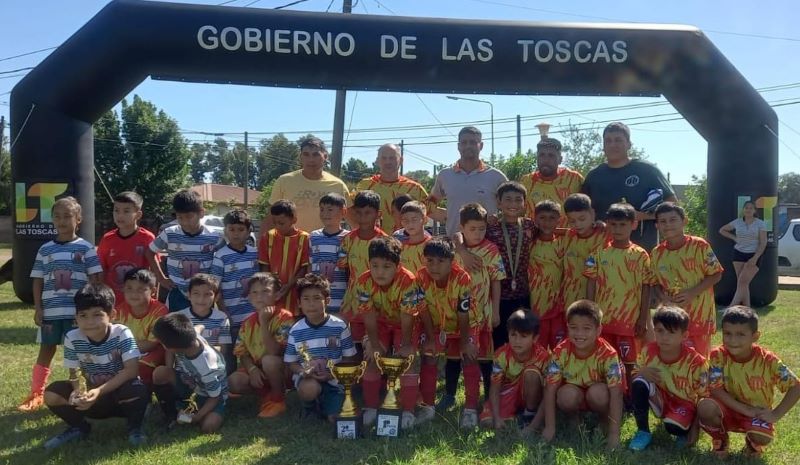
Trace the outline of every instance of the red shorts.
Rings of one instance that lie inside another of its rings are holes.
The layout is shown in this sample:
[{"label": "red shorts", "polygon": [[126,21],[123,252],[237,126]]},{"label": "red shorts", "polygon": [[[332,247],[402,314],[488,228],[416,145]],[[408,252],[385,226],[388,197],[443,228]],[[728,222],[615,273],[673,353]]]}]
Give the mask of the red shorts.
[{"label": "red shorts", "polygon": [[774,425],[759,419],[743,415],[729,408],[721,402],[711,398],[708,398],[703,401],[710,401],[715,403],[722,413],[722,427],[725,432],[730,432],[750,434],[756,434],[771,440],[774,438]]},{"label": "red shorts", "polygon": [[351,332],[352,339],[354,343],[361,344],[363,339],[366,334],[366,331],[362,315],[358,315],[349,320],[349,324]]},{"label": "red shorts", "polygon": [[710,353],[711,339],[711,334],[689,334],[689,335],[686,341],[686,345],[693,348],[701,355],[706,358],[708,358]]},{"label": "red shorts", "polygon": [[[379,321],[378,326],[379,340],[382,346],[388,350],[398,351],[402,345],[402,329],[400,324],[381,321]],[[411,342],[412,348],[416,351],[418,347],[418,343],[420,338],[420,331],[419,326],[415,325],[412,330]]]},{"label": "red shorts", "polygon": [[[525,409],[525,384],[523,381],[524,372],[516,382],[504,384],[501,387],[499,399],[499,409],[500,417],[504,420],[513,419],[521,409]],[[493,418],[491,401],[485,402],[480,417],[481,421],[489,420]],[[542,375],[539,373],[540,379]]]},{"label": "red shorts", "polygon": [[480,361],[493,361],[494,349],[492,336],[493,332],[489,327],[483,327],[478,334],[478,354],[477,359]]},{"label": "red shorts", "polygon": [[636,362],[641,342],[634,336],[629,336],[614,334],[610,334],[603,332],[600,336],[614,347],[618,354],[621,362],[624,364],[632,364]]},{"label": "red shorts", "polygon": [[[434,328],[434,334],[436,337],[436,354],[432,355],[437,355],[444,354],[449,359],[461,359],[460,335],[456,333],[447,333],[446,341],[443,345],[438,336],[440,332],[438,328]],[[470,336],[471,342],[477,346],[479,357],[481,353],[481,344],[480,330],[474,329]]]},{"label": "red shorts", "polygon": [[139,363],[148,366],[152,368],[159,366],[164,365],[165,361],[165,351],[162,345],[158,344],[154,349],[150,351],[145,354],[139,359]]},{"label": "red shorts", "polygon": [[636,382],[643,382],[647,383],[650,393],[650,399],[649,404],[656,417],[661,419],[666,423],[674,424],[684,430],[689,430],[696,415],[697,408],[696,403],[678,397],[668,392],[658,388],[655,384],[646,381],[642,379],[637,379]]},{"label": "red shorts", "polygon": [[551,350],[563,340],[567,337],[567,328],[565,314],[562,312],[558,312],[553,315],[541,319],[538,340],[541,345],[549,350]]}]

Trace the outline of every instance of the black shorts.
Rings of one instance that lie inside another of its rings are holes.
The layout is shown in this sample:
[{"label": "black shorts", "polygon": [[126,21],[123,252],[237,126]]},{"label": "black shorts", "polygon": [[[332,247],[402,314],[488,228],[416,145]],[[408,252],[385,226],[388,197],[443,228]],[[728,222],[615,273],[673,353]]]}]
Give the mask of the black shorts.
[{"label": "black shorts", "polygon": [[[734,248],[732,255],[732,262],[740,262],[744,263],[750,260],[756,253],[745,253],[738,250]],[[757,261],[756,266],[760,266],[761,256]]]}]

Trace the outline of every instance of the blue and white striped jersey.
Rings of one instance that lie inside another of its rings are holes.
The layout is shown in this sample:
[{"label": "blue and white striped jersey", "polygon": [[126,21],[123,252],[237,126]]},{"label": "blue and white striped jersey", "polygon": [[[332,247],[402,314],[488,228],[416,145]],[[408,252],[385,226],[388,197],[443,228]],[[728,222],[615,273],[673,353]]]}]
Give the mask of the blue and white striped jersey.
[{"label": "blue and white striped jersey", "polygon": [[310,232],[310,252],[311,272],[326,278],[330,284],[330,302],[326,309],[329,313],[335,314],[340,311],[348,282],[348,274],[347,269],[337,267],[338,253],[342,240],[350,231],[344,229],[333,235],[326,234],[322,228]]},{"label": "blue and white striped jersey", "polygon": [[183,354],[175,353],[175,366],[176,374],[182,382],[200,396],[212,398],[221,396],[226,400],[228,392],[226,368],[223,356],[202,337],[197,338],[202,347],[202,351],[197,356],[190,358]]},{"label": "blue and white striped jersey", "polygon": [[101,342],[92,341],[79,329],[70,330],[66,335],[64,342],[64,366],[69,369],[81,369],[90,387],[96,387],[103,384],[122,371],[124,362],[133,359],[139,359],[141,355],[132,332],[126,326],[119,324],[109,324],[107,335]]},{"label": "blue and white striped jersey", "polygon": [[302,362],[299,352],[297,347],[304,347],[313,358],[321,358],[338,363],[344,357],[350,357],[356,355],[348,323],[333,315],[327,315],[325,320],[320,325],[310,325],[305,318],[295,323],[290,330],[286,349],[284,353],[284,359],[285,363]]},{"label": "blue and white striped jersey", "polygon": [[[232,345],[232,339],[230,329],[230,323],[227,315],[216,308],[212,308],[211,312],[205,317],[198,315],[189,307],[178,312],[188,317],[200,336],[201,336],[213,346],[228,345]],[[198,327],[202,326],[202,330]]]},{"label": "blue and white striped jersey", "polygon": [[238,327],[255,310],[248,300],[249,280],[259,270],[257,249],[249,245],[241,252],[227,245],[215,252],[210,273],[220,280],[220,288],[227,313],[230,319],[231,326]]},{"label": "blue and white striped jersey", "polygon": [[167,272],[168,276],[184,294],[188,296],[188,284],[191,277],[198,273],[206,273],[210,272],[215,251],[224,246],[224,241],[220,234],[211,230],[204,226],[197,234],[188,234],[184,232],[180,225],[174,225],[163,230],[150,245],[150,250],[155,253],[167,251]]}]

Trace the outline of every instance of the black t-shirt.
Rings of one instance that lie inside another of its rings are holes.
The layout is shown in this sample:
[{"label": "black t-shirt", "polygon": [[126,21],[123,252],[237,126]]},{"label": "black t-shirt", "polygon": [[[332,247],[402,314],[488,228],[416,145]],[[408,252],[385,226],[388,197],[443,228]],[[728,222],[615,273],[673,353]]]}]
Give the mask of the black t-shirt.
[{"label": "black t-shirt", "polygon": [[[606,212],[612,203],[621,202],[623,198],[637,210],[641,210],[641,206],[648,198],[648,193],[653,189],[661,189],[663,193],[662,200],[674,195],[671,185],[655,165],[634,158],[622,168],[610,168],[606,162],[594,168],[588,173],[583,184],[582,191],[590,197],[598,219],[604,219]],[[657,234],[654,221],[643,221],[632,234],[631,240],[649,251],[657,244]]]}]

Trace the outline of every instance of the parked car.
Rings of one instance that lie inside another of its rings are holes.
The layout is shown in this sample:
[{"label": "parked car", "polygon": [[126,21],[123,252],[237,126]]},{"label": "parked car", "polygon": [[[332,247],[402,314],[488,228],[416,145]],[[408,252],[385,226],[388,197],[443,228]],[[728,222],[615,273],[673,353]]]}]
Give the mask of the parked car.
[{"label": "parked car", "polygon": [[778,269],[779,275],[788,276],[800,276],[800,218],[791,220],[788,227],[779,238],[778,245]]},{"label": "parked car", "polygon": [[[206,215],[201,218],[201,223],[209,229],[218,233],[224,237],[224,224],[223,217],[212,215]],[[255,246],[257,245],[257,238],[254,232],[251,232],[247,241],[248,245]],[[177,220],[173,220],[164,224],[159,228],[159,232],[166,228],[177,224]]]}]

